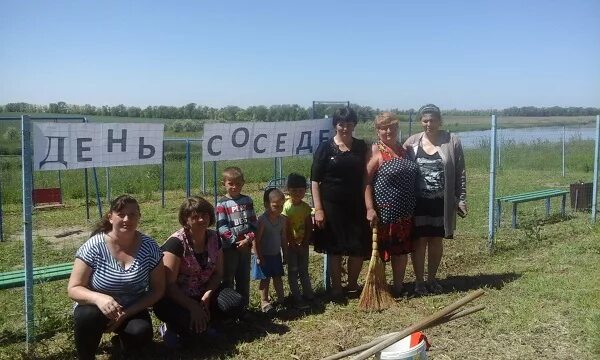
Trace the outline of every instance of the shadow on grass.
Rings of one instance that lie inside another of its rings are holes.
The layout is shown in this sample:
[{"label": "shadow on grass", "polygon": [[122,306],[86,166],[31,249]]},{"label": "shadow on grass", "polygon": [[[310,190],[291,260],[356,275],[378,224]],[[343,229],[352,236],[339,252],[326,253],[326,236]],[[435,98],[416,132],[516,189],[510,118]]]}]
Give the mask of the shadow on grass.
[{"label": "shadow on grass", "polygon": [[251,321],[244,321],[236,322],[219,329],[219,334],[211,336],[207,335],[199,337],[197,342],[192,345],[182,349],[175,353],[171,353],[163,358],[195,359],[202,358],[227,358],[235,356],[237,352],[236,348],[239,343],[247,343],[272,334],[283,335],[289,331],[289,327],[285,325],[273,323],[268,317],[256,314],[256,318]]},{"label": "shadow on grass", "polygon": [[459,291],[464,292],[484,288],[490,288],[498,290],[503,288],[506,283],[514,281],[521,277],[521,274],[510,272],[509,273],[495,274],[482,274],[470,276],[464,275],[454,276],[450,276],[445,279],[439,281],[445,292],[451,291]]},{"label": "shadow on grass", "polygon": [[[24,331],[17,331],[3,330],[0,334],[0,347],[7,346],[13,344],[22,343],[26,342],[26,335]],[[65,332],[67,330],[60,328],[62,329],[58,329],[35,334],[35,340],[38,341],[48,339],[54,336],[59,333]]]}]

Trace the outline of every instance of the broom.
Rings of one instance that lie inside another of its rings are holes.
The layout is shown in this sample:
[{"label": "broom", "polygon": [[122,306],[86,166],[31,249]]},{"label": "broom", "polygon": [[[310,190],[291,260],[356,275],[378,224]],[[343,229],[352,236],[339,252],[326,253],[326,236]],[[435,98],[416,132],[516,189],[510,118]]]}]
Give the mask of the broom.
[{"label": "broom", "polygon": [[358,305],[359,309],[367,311],[378,311],[389,308],[394,302],[394,300],[389,291],[385,275],[384,265],[379,255],[377,237],[377,225],[375,225],[372,230],[372,253],[363,290],[360,297]]}]

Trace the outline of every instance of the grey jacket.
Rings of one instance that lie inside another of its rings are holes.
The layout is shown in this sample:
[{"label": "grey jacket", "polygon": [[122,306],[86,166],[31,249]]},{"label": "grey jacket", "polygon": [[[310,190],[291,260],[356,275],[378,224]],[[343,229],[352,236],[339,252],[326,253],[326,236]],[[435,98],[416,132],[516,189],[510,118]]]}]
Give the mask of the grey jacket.
[{"label": "grey jacket", "polygon": [[[440,144],[437,149],[444,164],[444,176],[445,180],[444,197],[444,219],[445,237],[451,237],[456,227],[456,209],[460,201],[466,204],[466,174],[464,156],[462,146],[459,138],[455,135],[446,131],[440,131],[439,138]],[[417,150],[424,132],[412,135],[403,144],[413,158],[416,156]]]}]

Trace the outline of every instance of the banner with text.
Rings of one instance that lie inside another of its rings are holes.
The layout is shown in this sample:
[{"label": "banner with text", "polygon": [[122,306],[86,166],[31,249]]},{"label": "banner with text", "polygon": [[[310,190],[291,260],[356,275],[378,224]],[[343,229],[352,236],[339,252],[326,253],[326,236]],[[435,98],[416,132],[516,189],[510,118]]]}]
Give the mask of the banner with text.
[{"label": "banner with text", "polygon": [[33,147],[34,170],[58,170],[135,165],[158,164],[162,163],[162,153],[164,124],[116,123],[40,123],[34,122],[32,135]]},{"label": "banner with text", "polygon": [[326,141],[334,135],[331,118],[320,119],[280,122],[254,122],[205,124],[202,144],[203,148],[203,161],[210,161],[282,157],[313,154],[320,142]]}]

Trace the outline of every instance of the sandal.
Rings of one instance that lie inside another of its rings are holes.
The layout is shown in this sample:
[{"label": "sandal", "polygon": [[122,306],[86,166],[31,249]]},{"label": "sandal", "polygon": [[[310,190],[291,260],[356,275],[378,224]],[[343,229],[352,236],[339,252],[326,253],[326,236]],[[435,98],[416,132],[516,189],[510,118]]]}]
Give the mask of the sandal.
[{"label": "sandal", "polygon": [[261,307],[261,311],[266,314],[273,314],[275,311],[275,309],[271,303],[264,303]]}]

